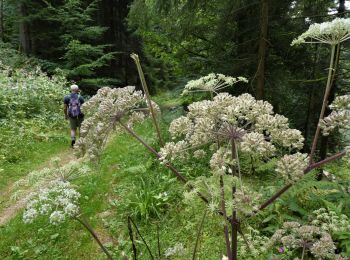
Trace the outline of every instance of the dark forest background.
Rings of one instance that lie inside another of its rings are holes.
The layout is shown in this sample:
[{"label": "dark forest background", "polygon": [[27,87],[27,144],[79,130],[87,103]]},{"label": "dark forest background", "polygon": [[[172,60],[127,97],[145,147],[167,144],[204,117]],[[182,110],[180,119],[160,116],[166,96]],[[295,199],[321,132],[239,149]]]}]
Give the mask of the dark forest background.
[{"label": "dark forest background", "polygon": [[[311,23],[328,21],[338,17],[349,17],[347,1],[343,0],[256,0],[90,0],[0,0],[0,37],[1,41],[0,56],[3,64],[18,67],[33,67],[38,65],[50,75],[60,69],[70,80],[78,83],[86,93],[91,95],[101,86],[112,86],[139,85],[138,75],[130,54],[134,51],[141,56],[146,76],[154,94],[158,91],[170,90],[177,94],[176,89],[182,88],[188,80],[200,77],[212,72],[235,76],[243,76],[249,78],[249,84],[236,86],[232,91],[236,95],[247,91],[259,99],[265,99],[273,104],[276,112],[285,115],[290,119],[293,126],[303,131],[309,144],[315,128],[325,86],[328,64],[329,50],[327,46],[316,45],[290,46],[291,41],[309,27]],[[346,92],[349,88],[349,54],[342,45],[339,65],[332,96]],[[336,136],[322,138],[320,156],[324,157],[328,149],[333,149],[337,143]],[[10,57],[14,49],[20,52],[27,58],[14,61]]]}]

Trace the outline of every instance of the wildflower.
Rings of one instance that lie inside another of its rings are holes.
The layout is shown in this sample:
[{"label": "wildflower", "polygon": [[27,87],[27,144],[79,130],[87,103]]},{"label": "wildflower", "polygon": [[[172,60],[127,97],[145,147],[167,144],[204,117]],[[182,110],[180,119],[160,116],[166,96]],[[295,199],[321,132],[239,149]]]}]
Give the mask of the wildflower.
[{"label": "wildflower", "polygon": [[182,140],[176,143],[174,142],[166,143],[166,145],[162,148],[161,148],[159,153],[160,157],[160,161],[166,162],[168,160],[166,159],[174,160],[177,158],[185,158],[186,153],[185,152],[185,151],[188,146],[187,142]]},{"label": "wildflower", "polygon": [[336,248],[333,241],[331,237],[328,233],[323,233],[321,238],[313,244],[311,248],[310,249],[311,253],[317,258],[332,258],[334,255],[334,251]]},{"label": "wildflower", "polygon": [[[126,124],[129,126],[144,120],[146,115],[149,115],[149,110],[147,107],[145,98],[141,91],[136,91],[134,86],[128,86],[123,88],[113,88],[105,87],[98,90],[97,94],[82,105],[82,110],[86,117],[81,127],[81,137],[77,142],[75,146],[75,151],[78,157],[83,157],[85,156],[92,161],[96,161],[99,157],[108,137],[113,130],[122,131],[113,124],[112,120],[118,120],[123,115],[127,120]],[[153,102],[151,102],[157,114],[159,114],[159,107]]]},{"label": "wildflower", "polygon": [[319,227],[312,225],[302,225],[297,222],[284,222],[282,229],[277,230],[270,240],[267,244],[268,248],[272,246],[277,245],[279,246],[279,253],[283,254],[285,251],[285,249],[295,250],[296,249],[300,249],[309,251],[312,255],[318,259],[345,259],[340,255],[335,254],[335,250],[336,248],[331,236],[328,232],[324,232]]},{"label": "wildflower", "polygon": [[[303,43],[317,43],[317,42],[334,45],[338,44],[350,38],[350,19],[337,18],[330,22],[317,23],[310,25],[309,29],[301,35],[296,39],[294,39],[291,45],[298,45]],[[312,41],[307,42],[307,39],[309,39]]]},{"label": "wildflower", "polygon": [[199,159],[204,157],[206,154],[206,152],[204,150],[200,149],[201,150],[196,150],[193,154],[194,158],[195,158]]},{"label": "wildflower", "polygon": [[308,166],[307,154],[295,153],[297,154],[287,155],[283,156],[277,163],[276,172],[280,173],[287,183],[294,183],[303,177],[305,168]]},{"label": "wildflower", "polygon": [[223,148],[221,148],[215,152],[212,156],[210,162],[210,166],[212,170],[216,171],[220,171],[224,169],[226,169],[226,165],[230,163],[231,159],[231,151],[228,150]]},{"label": "wildflower", "polygon": [[51,182],[47,188],[40,189],[37,193],[33,193],[30,200],[28,202],[25,210],[23,216],[23,221],[26,223],[31,223],[40,215],[49,215],[49,222],[54,225],[57,225],[65,221],[67,217],[73,217],[79,215],[79,208],[78,201],[80,197],[80,193],[75,190],[69,182],[59,181],[61,180],[57,180]]},{"label": "wildflower", "polygon": [[192,127],[192,122],[189,118],[182,116],[172,121],[169,128],[169,131],[173,138],[180,136],[186,136],[191,130],[193,126]]},{"label": "wildflower", "polygon": [[313,225],[320,227],[322,231],[333,233],[338,232],[350,232],[350,221],[346,215],[342,214],[338,214],[332,210],[328,210],[324,208],[320,208],[320,209],[313,211],[311,217],[310,215],[310,220]]},{"label": "wildflower", "polygon": [[181,243],[176,243],[174,247],[167,248],[165,252],[165,257],[178,256],[183,256],[185,253],[185,249],[183,244]]},{"label": "wildflower", "polygon": [[242,152],[246,152],[259,157],[269,157],[273,155],[275,153],[276,149],[271,143],[266,141],[263,134],[252,132],[243,136],[241,144],[241,148]]},{"label": "wildflower", "polygon": [[63,212],[61,211],[55,211],[53,212],[52,212],[49,218],[50,223],[54,225],[56,225],[60,224],[65,221],[65,216]]},{"label": "wildflower", "polygon": [[[259,231],[250,226],[249,225],[246,229],[245,234],[245,241],[242,237],[238,236],[239,244],[239,248],[238,253],[240,257],[240,258],[245,259],[255,258],[266,252],[267,249],[265,245],[268,241],[268,238],[264,236],[260,235]],[[249,244],[249,248],[248,249],[247,243]]]},{"label": "wildflower", "polygon": [[345,96],[340,96],[336,97],[334,101],[329,107],[333,110],[330,115],[329,115],[322,120],[320,122],[320,126],[323,131],[323,135],[329,135],[330,132],[337,128],[346,128],[348,125],[350,121],[350,95],[343,95]]},{"label": "wildflower", "polygon": [[192,80],[187,83],[182,93],[182,95],[186,95],[190,92],[201,91],[207,91],[213,93],[217,93],[221,90],[229,86],[231,86],[239,82],[243,82],[247,83],[248,81],[246,78],[242,77],[237,77],[237,78],[226,76],[222,74],[217,74],[211,73],[206,76],[200,78],[196,80]]},{"label": "wildflower", "polygon": [[23,219],[24,223],[28,224],[33,222],[34,220],[38,215],[38,214],[37,210],[33,208],[30,208],[26,210],[23,215]]}]

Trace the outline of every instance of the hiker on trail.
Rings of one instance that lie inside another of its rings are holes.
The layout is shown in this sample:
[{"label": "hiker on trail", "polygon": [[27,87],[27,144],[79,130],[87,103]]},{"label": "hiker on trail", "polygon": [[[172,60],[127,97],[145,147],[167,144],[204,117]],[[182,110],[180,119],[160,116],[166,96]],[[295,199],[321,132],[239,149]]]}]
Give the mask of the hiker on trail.
[{"label": "hiker on trail", "polygon": [[64,97],[64,109],[65,119],[68,120],[69,118],[71,133],[71,146],[73,147],[74,145],[76,140],[76,136],[77,128],[80,128],[82,122],[84,118],[84,116],[80,108],[81,106],[84,102],[84,98],[80,95],[79,94],[80,90],[78,86],[76,85],[71,85],[70,90],[71,88],[71,94]]}]

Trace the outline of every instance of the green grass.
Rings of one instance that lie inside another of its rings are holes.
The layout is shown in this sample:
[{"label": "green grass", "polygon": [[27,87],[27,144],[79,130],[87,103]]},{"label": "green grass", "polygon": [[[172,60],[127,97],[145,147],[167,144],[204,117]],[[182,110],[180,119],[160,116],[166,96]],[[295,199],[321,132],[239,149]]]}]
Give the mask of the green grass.
[{"label": "green grass", "polygon": [[[103,154],[99,165],[94,167],[92,174],[80,178],[74,182],[81,194],[81,212],[101,237],[116,259],[121,259],[122,251],[132,259],[132,253],[126,217],[131,216],[149,245],[154,256],[158,254],[158,228],[162,260],[167,249],[181,243],[185,249],[184,255],[174,257],[169,259],[191,259],[195,243],[198,227],[205,209],[204,203],[199,201],[191,205],[185,205],[182,200],[183,185],[175,179],[171,172],[161,165],[144,147],[128,134],[125,133],[112,137]],[[45,219],[41,219],[27,226],[22,221],[21,212],[4,227],[0,228],[0,259],[105,259],[104,255],[86,230],[76,221],[69,221],[58,227],[49,226]],[[301,183],[282,196],[278,203],[266,209],[265,213],[242,223],[264,228],[263,235],[270,235],[284,221],[299,218],[298,211],[303,211],[300,207],[313,206],[305,195],[311,193],[298,193],[298,189],[308,190],[308,186]],[[209,214],[204,224],[197,252],[197,259],[220,259],[225,252],[225,246],[222,225],[222,218],[215,214]],[[282,185],[273,170],[273,165],[261,164],[256,170],[255,176],[249,175],[243,180],[257,189],[263,188],[265,195],[272,193],[277,189],[276,184]],[[37,167],[40,163],[65,147],[66,142],[51,144],[37,144],[44,153],[37,152],[32,155],[33,160],[11,166],[20,173],[14,179],[24,175],[29,169]],[[169,104],[180,107],[163,110],[161,126],[165,139],[169,140],[167,129],[169,122],[183,113],[178,99]],[[149,120],[134,129],[146,141],[158,150],[157,138]],[[193,161],[185,168],[179,168],[189,179],[209,171],[205,168],[201,168]],[[136,242],[139,259],[150,259],[145,246],[138,235]],[[247,172],[251,171],[249,161],[244,160],[241,168]],[[159,199],[159,195],[166,191],[168,195],[166,200]],[[335,168],[339,169],[339,165],[334,164],[330,166]],[[306,179],[313,179],[311,173]],[[6,172],[12,172],[7,167]],[[325,185],[319,184],[320,189]]]},{"label": "green grass", "polygon": [[25,175],[29,172],[36,169],[46,162],[50,158],[54,155],[62,151],[69,149],[69,139],[67,134],[67,138],[57,138],[53,140],[45,142],[38,142],[34,143],[26,152],[26,156],[20,160],[15,163],[4,163],[0,168],[2,169],[0,172],[0,192],[4,190],[9,184],[17,180]]},{"label": "green grass", "polygon": [[[103,154],[100,166],[89,176],[82,177],[76,182],[82,195],[81,204],[83,215],[107,241],[115,241],[111,248],[118,260],[122,251],[131,256],[131,249],[129,241],[126,216],[131,215],[136,222],[145,238],[149,243],[155,255],[157,251],[157,226],[159,224],[162,256],[167,247],[172,247],[178,242],[182,242],[186,248],[187,252],[191,252],[194,245],[196,226],[202,216],[197,207],[192,209],[184,206],[181,201],[182,184],[176,181],[169,171],[158,163],[154,156],[148,153],[142,145],[126,134],[114,137]],[[58,227],[49,226],[46,221],[42,219],[30,225],[26,225],[21,221],[21,212],[16,218],[10,221],[8,225],[0,229],[0,237],[5,238],[0,240],[0,259],[28,259],[32,258],[41,259],[96,259],[104,256],[96,244],[78,222],[70,221]],[[148,182],[156,183],[162,187],[151,186],[150,189],[154,189],[158,192],[168,192],[171,201],[158,208],[159,215],[151,212],[148,219],[136,214],[132,202],[138,202],[141,206],[144,201],[135,199],[135,194],[141,191],[141,177]],[[200,253],[204,255],[210,252],[214,259],[219,258],[223,247],[221,230],[217,230],[213,224],[218,222],[218,219],[207,221],[204,228],[205,243],[200,244],[202,249],[208,248]],[[139,127],[135,130],[149,143],[153,145],[156,143],[151,122],[146,122],[145,126]],[[138,249],[144,260],[148,258],[146,248],[138,242]],[[217,237],[212,235],[217,233]]]}]

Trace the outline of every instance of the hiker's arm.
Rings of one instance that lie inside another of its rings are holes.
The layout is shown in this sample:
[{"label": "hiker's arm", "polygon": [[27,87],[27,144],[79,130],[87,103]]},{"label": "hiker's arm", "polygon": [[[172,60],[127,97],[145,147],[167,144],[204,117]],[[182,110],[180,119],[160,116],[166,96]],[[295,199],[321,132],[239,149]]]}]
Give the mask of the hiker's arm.
[{"label": "hiker's arm", "polygon": [[68,108],[67,104],[64,104],[64,111],[65,119],[68,119]]}]

